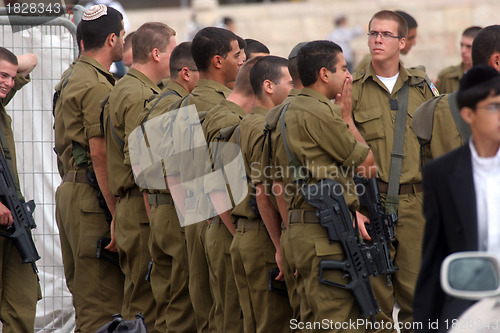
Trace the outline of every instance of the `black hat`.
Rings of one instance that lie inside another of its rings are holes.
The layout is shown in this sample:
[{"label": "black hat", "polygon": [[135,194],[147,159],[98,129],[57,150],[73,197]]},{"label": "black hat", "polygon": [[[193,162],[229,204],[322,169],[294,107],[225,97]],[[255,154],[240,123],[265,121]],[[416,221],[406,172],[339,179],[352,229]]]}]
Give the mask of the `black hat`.
[{"label": "black hat", "polygon": [[307,44],[309,43],[307,42],[300,42],[302,43],[298,43],[291,51],[288,57],[289,61],[290,60],[294,58],[297,57],[298,53],[301,48]]}]

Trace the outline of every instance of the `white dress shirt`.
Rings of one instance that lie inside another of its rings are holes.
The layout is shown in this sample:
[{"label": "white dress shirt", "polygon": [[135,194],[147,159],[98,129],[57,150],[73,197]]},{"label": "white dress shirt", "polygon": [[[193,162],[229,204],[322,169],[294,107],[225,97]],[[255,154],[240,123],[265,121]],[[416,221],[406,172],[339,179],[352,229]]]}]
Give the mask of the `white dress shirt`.
[{"label": "white dress shirt", "polygon": [[484,250],[500,253],[500,148],[494,157],[479,157],[471,137],[469,141],[470,151],[471,149],[472,168],[476,200],[479,250],[486,251]]}]

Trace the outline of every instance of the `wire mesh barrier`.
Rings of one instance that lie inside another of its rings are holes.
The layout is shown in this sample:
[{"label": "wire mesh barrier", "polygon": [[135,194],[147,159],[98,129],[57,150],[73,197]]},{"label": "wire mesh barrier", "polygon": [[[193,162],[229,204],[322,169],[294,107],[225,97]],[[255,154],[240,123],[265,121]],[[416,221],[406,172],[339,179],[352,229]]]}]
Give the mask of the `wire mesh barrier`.
[{"label": "wire mesh barrier", "polygon": [[31,82],[20,90],[6,108],[11,116],[17,155],[17,162],[22,192],[27,200],[34,199],[36,206],[34,217],[37,227],[32,232],[39,253],[42,258],[37,262],[43,298],[37,305],[35,328],[36,332],[72,332],[74,327],[74,313],[71,295],[67,289],[65,282],[58,231],[55,219],[55,191],[61,180],[57,171],[56,158],[53,148],[54,144],[52,101],[54,86],[58,83],[63,72],[77,56],[76,31],[75,21],[78,22],[84,10],[82,6],[74,6],[72,12],[68,14],[69,7],[64,7],[66,14],[60,17],[32,16],[8,16],[4,9],[0,10],[0,45],[10,50],[17,55],[32,53],[37,56],[38,64],[31,74]]}]

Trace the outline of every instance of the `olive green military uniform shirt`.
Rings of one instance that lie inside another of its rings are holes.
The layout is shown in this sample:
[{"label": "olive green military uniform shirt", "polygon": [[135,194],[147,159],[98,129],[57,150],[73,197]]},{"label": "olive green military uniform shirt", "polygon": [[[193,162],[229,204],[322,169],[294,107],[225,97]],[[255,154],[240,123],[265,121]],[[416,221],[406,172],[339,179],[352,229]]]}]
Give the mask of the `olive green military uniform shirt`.
[{"label": "olive green military uniform shirt", "polygon": [[[71,74],[77,59],[66,69],[62,75],[61,79],[54,89],[55,89],[54,100],[55,102],[53,106],[54,117],[62,121],[54,121],[55,141],[56,144],[55,149],[57,156],[57,164],[59,173],[62,179],[67,171],[68,170],[64,170],[64,166],[60,159],[60,155],[59,151],[64,151],[64,148],[71,144],[71,142],[66,142],[64,139],[64,124],[61,117],[59,113],[62,112],[61,106],[61,101],[60,94],[63,87],[67,81],[68,76]],[[59,138],[60,135],[63,138]]]},{"label": "olive green military uniform shirt", "polygon": [[264,140],[265,115],[269,109],[256,106],[252,108],[251,113],[244,117],[239,126],[239,142],[235,141],[237,140],[236,130],[229,141],[239,145],[242,153],[246,173],[249,177],[248,186],[248,193],[244,200],[235,206],[231,213],[235,219],[241,218],[254,219],[259,218],[254,210],[250,207],[250,199],[255,197],[254,185],[253,187],[254,179],[259,183],[260,175],[258,167],[261,161],[261,157]]},{"label": "olive green military uniform shirt", "polygon": [[14,135],[12,129],[12,120],[10,116],[6,113],[5,107],[10,101],[18,90],[31,81],[29,76],[24,78],[21,74],[17,74],[15,78],[15,82],[14,86],[4,98],[0,99],[0,123],[2,132],[5,139],[5,143],[8,147],[1,146],[6,160],[10,161],[11,166],[13,170],[11,170],[15,173],[11,175],[14,182],[20,199],[24,199],[20,191],[19,179],[18,175],[16,153],[15,148]]},{"label": "olive green military uniform shirt", "polygon": [[169,107],[175,102],[183,98],[188,95],[188,91],[183,87],[174,81],[170,81],[160,94],[155,95],[146,105],[143,111],[138,116],[136,125],[139,126],[147,120],[149,120],[167,112]]},{"label": "olive green military uniform shirt", "polygon": [[[199,79],[195,87],[191,93],[187,96],[188,100],[187,105],[195,105],[197,109],[197,112],[207,112],[220,102],[221,100],[226,98],[231,93],[231,89],[215,81],[207,79]],[[169,111],[171,111],[179,108],[184,100],[177,102],[173,104],[169,107]]]},{"label": "olive green military uniform shirt", "polygon": [[422,182],[422,176],[420,166],[420,147],[416,136],[411,129],[413,113],[418,106],[434,96],[425,79],[425,73],[418,70],[407,70],[400,61],[400,72],[391,95],[385,86],[377,77],[371,65],[354,76],[352,89],[353,103],[352,107],[354,120],[358,130],[372,150],[374,155],[378,171],[378,178],[388,183],[391,161],[391,154],[393,147],[396,111],[390,109],[389,100],[396,98],[405,81],[409,81],[409,92],[405,135],[403,152],[404,156],[400,180],[400,184],[410,184]]},{"label": "olive green military uniform shirt", "polygon": [[[115,80],[112,74],[98,62],[92,58],[82,55],[74,66],[73,70],[68,79],[68,84],[62,91],[60,96],[62,112],[56,112],[56,117],[55,121],[59,123],[58,115],[62,117],[63,127],[56,126],[56,130],[60,128],[65,130],[63,136],[56,135],[56,147],[61,147],[59,152],[61,160],[66,171],[76,170],[80,169],[74,159],[72,145],[68,143],[74,141],[81,145],[86,151],[86,160],[90,167],[92,163],[90,156],[89,139],[93,137],[103,136],[100,119],[100,101],[108,95],[113,87]],[[66,147],[63,143],[67,143]]]},{"label": "olive green military uniform shirt", "polygon": [[225,99],[220,101],[220,103],[210,110],[210,111],[206,116],[202,126],[207,142],[207,143],[211,142],[215,140],[219,134],[221,129],[238,124],[247,114],[244,109],[237,105],[233,102]]},{"label": "olive green military uniform shirt", "polygon": [[[203,125],[203,116],[221,101],[226,99],[232,90],[215,81],[207,79],[200,79],[192,92],[183,99],[174,103],[169,107],[169,111],[174,111],[185,105],[194,105]],[[183,122],[176,122],[175,129],[178,133],[175,133],[175,149],[176,153],[180,153],[180,161],[179,165],[183,171],[180,173],[181,180],[185,185],[187,181],[197,178],[194,174],[202,170],[206,173],[206,168],[201,165],[201,169],[192,167],[187,167],[192,165],[193,161],[193,157],[192,153],[184,154],[192,148],[189,147],[190,137],[189,130]],[[206,159],[205,152],[200,152],[200,156],[196,156],[195,160]],[[194,143],[197,138],[192,138]]]},{"label": "olive green military uniform shirt", "polygon": [[[325,178],[337,180],[343,185],[346,190],[344,194],[347,203],[351,208],[356,209],[357,197],[354,193],[353,183],[348,181],[353,175],[355,170],[366,158],[369,152],[369,148],[356,140],[353,134],[349,131],[348,126],[334,109],[339,108],[323,95],[311,88],[304,88],[296,98],[291,102],[285,115],[286,133],[286,138],[291,151],[302,165],[307,170],[310,183],[315,183],[321,179]],[[293,191],[291,188],[284,191],[289,210],[301,209],[306,210],[316,210],[306,203],[298,188],[294,186]],[[290,186],[290,179],[288,175],[283,177],[286,186]]]},{"label": "olive green military uniform shirt", "polygon": [[117,83],[115,87],[110,94],[109,99],[104,109],[104,122],[106,134],[106,141],[108,160],[108,169],[109,187],[112,194],[116,196],[121,196],[125,194],[127,190],[136,186],[132,171],[129,153],[128,140],[128,136],[136,127],[137,119],[151,95],[160,93],[159,87],[145,75],[132,67],[127,74],[121,79]]},{"label": "olive green military uniform shirt", "polygon": [[300,90],[295,88],[290,91],[288,96],[283,102],[283,103],[267,111],[266,116],[265,126],[269,128],[266,129],[266,136],[262,151],[260,164],[258,164],[261,169],[253,168],[252,181],[255,184],[262,183],[267,194],[272,194],[271,188],[273,181],[278,181],[283,182],[283,174],[287,170],[280,167],[288,165],[288,159],[283,144],[280,144],[281,138],[281,134],[279,120],[284,106],[292,101],[300,92]]},{"label": "olive green military uniform shirt", "polygon": [[[150,101],[146,105],[144,109],[139,115],[137,119],[137,126],[142,126],[148,121],[165,114],[170,106],[172,104],[188,95],[188,91],[183,87],[174,81],[169,81],[167,85],[160,94],[151,95]],[[145,170],[142,170],[143,174],[140,181],[149,184],[155,184],[155,188],[144,188],[143,183],[139,184],[142,190],[147,190],[149,194],[167,193],[171,193],[166,184],[164,189],[159,189],[160,185],[165,181],[159,178],[163,172],[163,177],[166,176],[165,166],[160,162]],[[147,133],[144,133],[145,143],[149,148],[152,140],[157,141],[161,140],[163,145],[167,145],[165,148],[165,155],[170,151],[173,138],[169,135],[172,131],[166,131],[164,127],[154,123],[153,127],[144,127]],[[168,164],[169,169],[175,169],[175,163],[177,162],[172,155],[162,161]],[[170,118],[166,118],[165,121],[174,120]],[[172,123],[163,125],[172,126]]]},{"label": "olive green military uniform shirt", "polygon": [[458,90],[459,86],[459,82],[461,78],[462,78],[464,74],[463,69],[463,63],[455,66],[450,66],[440,71],[438,75],[438,81],[435,85],[440,93],[450,93]]},{"label": "olive green military uniform shirt", "polygon": [[[229,146],[224,145],[224,142],[228,142],[229,138],[222,139],[220,143],[218,137],[222,129],[239,124],[241,121],[247,114],[243,108],[231,101],[225,99],[222,100],[214,107],[210,111],[206,116],[202,126],[205,137],[210,148],[213,160],[217,158],[217,162],[214,161],[216,169],[220,167],[220,162],[226,164],[230,162],[232,156],[234,156],[235,148],[231,153],[228,149]],[[215,173],[209,173],[213,170],[209,169],[206,172],[204,183],[204,188],[205,194],[215,190],[225,190],[225,181],[221,178],[221,174]],[[229,160],[225,161],[227,157]]]}]

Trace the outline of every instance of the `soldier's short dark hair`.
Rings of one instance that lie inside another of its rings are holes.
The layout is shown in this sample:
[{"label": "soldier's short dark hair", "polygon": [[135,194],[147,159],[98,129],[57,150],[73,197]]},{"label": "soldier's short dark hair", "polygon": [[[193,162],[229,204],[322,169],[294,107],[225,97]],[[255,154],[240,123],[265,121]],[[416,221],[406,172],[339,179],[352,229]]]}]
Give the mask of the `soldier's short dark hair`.
[{"label": "soldier's short dark hair", "polygon": [[482,29],[478,34],[474,40],[472,47],[472,60],[474,65],[484,64],[488,64],[489,59],[494,52],[500,52],[500,25],[492,25]]},{"label": "soldier's short dark hair", "polygon": [[410,29],[417,28],[418,26],[417,21],[409,14],[405,12],[400,10],[393,11],[403,17],[407,24],[409,30]]},{"label": "soldier's short dark hair", "polygon": [[119,36],[123,26],[122,22],[123,18],[122,14],[117,10],[108,6],[107,9],[107,14],[92,20],[81,20],[81,28],[82,38],[84,46],[84,50],[87,51],[102,48],[109,35],[113,33]]},{"label": "soldier's short dark hair", "polygon": [[132,38],[132,47],[133,63],[146,63],[152,50],[156,48],[162,52],[167,49],[171,37],[176,35],[176,31],[164,23],[158,22],[147,22],[140,26],[135,32]]},{"label": "soldier's short dark hair", "polygon": [[460,86],[457,95],[457,101],[459,108],[468,107],[474,110],[479,102],[491,96],[496,96],[500,95],[500,74],[493,68],[487,65],[482,64],[473,66],[462,78],[460,81]]},{"label": "soldier's short dark hair", "polygon": [[409,29],[407,21],[400,15],[397,13],[393,11],[387,10],[382,10],[373,15],[369,23],[369,29],[371,28],[371,24],[374,19],[385,20],[390,20],[394,21],[398,23],[398,36],[400,36],[406,38],[408,34],[408,29]]},{"label": "soldier's short dark hair", "polygon": [[207,27],[200,30],[193,39],[191,49],[192,55],[198,69],[203,72],[207,70],[213,57],[217,55],[226,58],[231,49],[231,43],[234,39],[238,41],[238,37],[232,32],[226,29],[214,27]]},{"label": "soldier's short dark hair", "polygon": [[288,69],[288,60],[284,58],[276,56],[264,56],[256,62],[250,72],[250,82],[254,93],[258,97],[262,95],[263,90],[262,85],[265,80],[268,80],[276,84],[278,84],[282,76],[282,68],[284,67]]},{"label": "soldier's short dark hair", "polygon": [[18,66],[18,60],[16,55],[9,50],[3,47],[0,47],[0,61],[2,61],[2,60],[14,65]]},{"label": "soldier's short dark hair", "polygon": [[244,48],[244,51],[247,59],[249,59],[252,53],[263,53],[270,54],[270,50],[267,47],[267,46],[260,42],[254,39],[245,39],[246,45]]},{"label": "soldier's short dark hair", "polygon": [[172,52],[170,59],[170,78],[175,79],[177,78],[181,69],[185,67],[189,69],[197,69],[191,53],[191,42],[183,42],[176,46]]},{"label": "soldier's short dark hair", "polygon": [[467,28],[463,31],[462,36],[463,36],[471,38],[475,38],[482,29],[482,27],[478,26],[472,26]]},{"label": "soldier's short dark hair", "polygon": [[319,72],[323,67],[335,73],[335,68],[337,61],[337,55],[343,51],[340,46],[333,42],[325,40],[320,41],[316,41],[310,42],[301,48],[298,53],[297,60],[298,70],[302,84],[306,87],[315,83],[318,78]]}]

